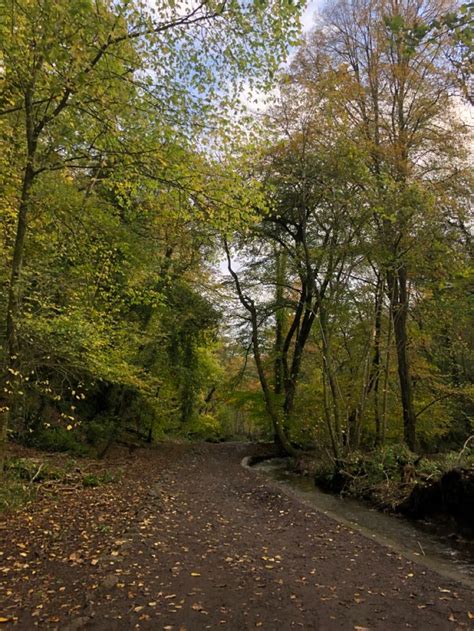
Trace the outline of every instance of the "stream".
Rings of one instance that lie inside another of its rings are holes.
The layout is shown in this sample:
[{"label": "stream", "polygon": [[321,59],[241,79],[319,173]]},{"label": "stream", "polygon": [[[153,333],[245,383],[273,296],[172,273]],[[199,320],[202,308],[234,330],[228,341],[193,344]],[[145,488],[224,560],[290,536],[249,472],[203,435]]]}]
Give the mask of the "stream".
[{"label": "stream", "polygon": [[[393,514],[383,513],[357,500],[325,493],[318,489],[311,478],[302,476],[288,470],[288,461],[284,458],[274,458],[256,464],[250,468],[266,475],[276,482],[283,492],[296,497],[317,510],[383,544],[387,545],[409,559],[419,562],[447,577],[461,582],[474,588],[474,542],[460,539],[444,526],[422,521],[411,521]],[[244,460],[243,465],[249,466]]]}]

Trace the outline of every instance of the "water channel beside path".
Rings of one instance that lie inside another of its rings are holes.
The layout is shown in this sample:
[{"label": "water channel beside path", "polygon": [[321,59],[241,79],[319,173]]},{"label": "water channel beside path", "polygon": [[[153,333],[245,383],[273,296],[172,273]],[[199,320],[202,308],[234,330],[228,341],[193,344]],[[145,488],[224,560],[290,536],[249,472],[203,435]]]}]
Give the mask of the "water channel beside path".
[{"label": "water channel beside path", "polygon": [[[284,458],[273,458],[254,464],[251,468],[271,478],[285,493],[295,496],[306,504],[331,517],[394,549],[405,556],[421,563],[452,579],[457,580],[474,588],[474,542],[464,540],[452,535],[445,527],[440,527],[432,523],[411,521],[393,514],[383,513],[357,500],[325,493],[318,489],[311,478],[302,476],[288,469],[289,460]],[[244,459],[243,466],[249,466],[249,459]]]}]

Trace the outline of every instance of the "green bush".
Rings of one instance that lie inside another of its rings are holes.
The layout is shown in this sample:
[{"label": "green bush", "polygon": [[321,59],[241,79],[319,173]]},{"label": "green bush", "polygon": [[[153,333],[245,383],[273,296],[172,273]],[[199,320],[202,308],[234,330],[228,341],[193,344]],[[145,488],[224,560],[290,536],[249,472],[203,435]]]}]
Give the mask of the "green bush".
[{"label": "green bush", "polygon": [[37,489],[32,485],[17,481],[18,480],[10,480],[6,479],[0,486],[0,513],[9,512],[21,507],[33,498]]},{"label": "green bush", "polygon": [[42,462],[35,459],[17,458],[8,459],[5,465],[5,471],[8,477],[15,480],[32,481],[40,482],[46,480],[55,480],[62,479],[65,474],[64,470],[52,466],[48,463]]},{"label": "green bush", "polygon": [[105,442],[109,439],[111,432],[115,430],[116,422],[113,418],[106,416],[98,416],[86,424],[85,431],[85,436],[88,444],[95,446],[99,445]]},{"label": "green bush", "polygon": [[217,441],[221,440],[221,430],[219,422],[212,416],[207,414],[201,414],[186,427],[186,436],[194,440]]},{"label": "green bush", "polygon": [[100,486],[104,484],[108,484],[114,482],[117,478],[111,473],[107,471],[100,475],[90,473],[83,476],[82,481],[83,486],[87,488],[92,488]]},{"label": "green bush", "polygon": [[435,459],[423,458],[418,464],[416,470],[419,475],[425,478],[437,478],[441,476],[443,469],[439,460],[440,459]]},{"label": "green bush", "polygon": [[76,432],[61,427],[43,428],[34,434],[30,442],[30,445],[39,449],[52,452],[67,452],[79,456],[83,456],[88,453],[88,449],[81,441]]}]

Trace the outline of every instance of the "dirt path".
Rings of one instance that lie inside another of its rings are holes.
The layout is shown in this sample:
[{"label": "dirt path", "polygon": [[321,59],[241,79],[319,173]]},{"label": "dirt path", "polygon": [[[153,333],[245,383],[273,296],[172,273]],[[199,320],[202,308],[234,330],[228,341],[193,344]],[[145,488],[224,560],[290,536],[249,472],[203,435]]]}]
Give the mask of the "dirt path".
[{"label": "dirt path", "polygon": [[99,630],[144,629],[175,631],[198,631],[202,629],[333,630],[469,629],[474,627],[474,599],[468,590],[425,569],[280,493],[270,481],[240,466],[241,458],[249,453],[249,447],[232,445],[201,445],[193,446],[167,446],[151,451],[142,451],[125,463],[122,481],[117,484],[42,497],[26,512],[17,513],[2,525],[0,533],[1,571],[0,616],[9,620],[0,626],[18,629],[95,629]]}]

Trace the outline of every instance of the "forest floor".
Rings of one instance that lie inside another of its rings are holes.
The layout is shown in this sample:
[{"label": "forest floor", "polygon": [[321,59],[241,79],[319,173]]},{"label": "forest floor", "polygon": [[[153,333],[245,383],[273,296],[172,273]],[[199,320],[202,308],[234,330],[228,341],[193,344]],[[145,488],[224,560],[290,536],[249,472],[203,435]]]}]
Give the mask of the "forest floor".
[{"label": "forest floor", "polygon": [[138,450],[129,457],[118,451],[103,464],[118,475],[118,481],[91,488],[80,485],[46,484],[33,503],[11,514],[0,523],[0,619],[3,628],[25,629],[96,630],[147,629],[174,631],[194,631],[212,629],[285,631],[291,629],[317,630],[453,630],[474,628],[474,597],[470,590],[445,578],[317,512],[284,493],[268,479],[239,465],[243,456],[258,452],[258,447],[233,444],[163,445],[154,449]]}]

